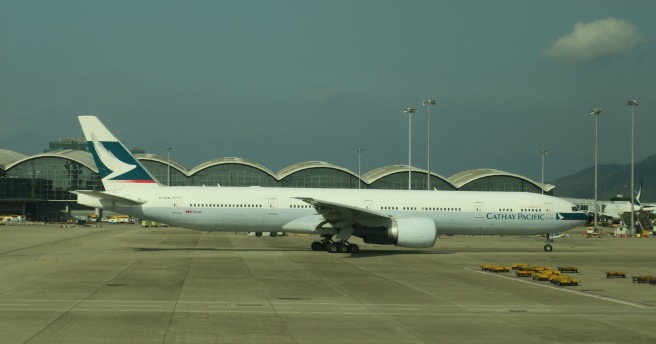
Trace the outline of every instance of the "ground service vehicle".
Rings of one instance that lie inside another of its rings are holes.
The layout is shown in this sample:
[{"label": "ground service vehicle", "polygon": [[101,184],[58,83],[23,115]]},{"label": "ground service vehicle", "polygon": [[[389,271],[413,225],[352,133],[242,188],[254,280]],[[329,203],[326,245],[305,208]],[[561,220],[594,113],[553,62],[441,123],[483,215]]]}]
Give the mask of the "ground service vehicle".
[{"label": "ground service vehicle", "polygon": [[569,276],[565,275],[561,275],[553,280],[552,283],[559,286],[578,286],[580,282],[580,280],[578,279],[572,278]]},{"label": "ground service vehicle", "polygon": [[553,275],[557,275],[556,276],[560,275],[560,271],[544,270],[544,271],[535,273],[533,276],[533,279],[536,280],[545,281],[550,280],[549,277]]},{"label": "ground service vehicle", "polygon": [[519,277],[533,277],[531,276],[535,273],[534,271],[526,270],[517,270],[516,272],[516,276]]},{"label": "ground service vehicle", "polygon": [[650,282],[654,277],[646,275],[642,276],[634,276],[632,277],[634,284],[635,282],[640,283],[650,283]]},{"label": "ground service vehicle", "polygon": [[609,271],[611,272],[606,272],[606,274],[607,278],[616,277],[626,278],[626,274],[625,272],[617,271]]}]

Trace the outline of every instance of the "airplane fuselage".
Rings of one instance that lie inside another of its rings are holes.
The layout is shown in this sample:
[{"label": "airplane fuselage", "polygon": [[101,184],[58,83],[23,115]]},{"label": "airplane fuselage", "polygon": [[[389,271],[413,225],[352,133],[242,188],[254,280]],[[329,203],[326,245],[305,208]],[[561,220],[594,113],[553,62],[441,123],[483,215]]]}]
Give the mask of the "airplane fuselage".
[{"label": "airplane fuselage", "polygon": [[296,233],[329,233],[333,231],[330,227],[318,229],[313,226],[285,226],[296,219],[317,215],[317,210],[299,198],[308,197],[323,199],[368,210],[398,218],[419,217],[432,219],[439,234],[522,235],[553,233],[571,229],[573,222],[564,220],[557,214],[573,212],[570,203],[554,197],[522,192],[493,193],[487,192],[455,191],[360,190],[338,189],[238,187],[161,187],[140,193],[139,198],[146,203],[139,205],[112,205],[111,201],[100,204],[88,204],[133,216],[191,229],[214,231],[282,231]]}]

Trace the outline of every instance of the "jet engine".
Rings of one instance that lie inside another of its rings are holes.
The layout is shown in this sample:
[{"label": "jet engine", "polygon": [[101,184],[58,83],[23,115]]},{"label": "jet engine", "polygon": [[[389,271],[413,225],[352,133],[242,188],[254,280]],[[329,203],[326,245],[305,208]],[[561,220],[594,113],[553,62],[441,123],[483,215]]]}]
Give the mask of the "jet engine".
[{"label": "jet engine", "polygon": [[393,220],[391,225],[388,229],[388,237],[393,240],[395,245],[400,247],[419,248],[433,247],[436,241],[437,231],[433,218],[413,217],[411,218],[398,218]]},{"label": "jet engine", "polygon": [[384,245],[393,245],[401,247],[418,248],[425,248],[435,246],[437,231],[433,218],[412,217],[410,218],[398,218],[390,219],[387,225],[376,227],[366,227],[359,225],[354,225],[354,230],[353,235],[362,238],[365,243]]}]

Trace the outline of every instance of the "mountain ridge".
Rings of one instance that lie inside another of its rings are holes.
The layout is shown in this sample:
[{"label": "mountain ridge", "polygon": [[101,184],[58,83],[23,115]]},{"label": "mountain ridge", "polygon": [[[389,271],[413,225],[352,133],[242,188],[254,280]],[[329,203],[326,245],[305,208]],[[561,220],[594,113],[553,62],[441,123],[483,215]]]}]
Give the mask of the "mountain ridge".
[{"label": "mountain ridge", "polygon": [[[607,200],[618,195],[622,195],[626,197],[630,196],[630,176],[631,164],[599,164],[598,169],[598,200]],[[571,175],[549,181],[549,184],[555,185],[554,196],[560,197],[581,198],[590,199],[594,198],[594,165]],[[635,188],[638,189],[642,180],[642,186],[641,202],[652,202],[656,201],[656,154],[645,159],[634,163],[634,180]]]}]

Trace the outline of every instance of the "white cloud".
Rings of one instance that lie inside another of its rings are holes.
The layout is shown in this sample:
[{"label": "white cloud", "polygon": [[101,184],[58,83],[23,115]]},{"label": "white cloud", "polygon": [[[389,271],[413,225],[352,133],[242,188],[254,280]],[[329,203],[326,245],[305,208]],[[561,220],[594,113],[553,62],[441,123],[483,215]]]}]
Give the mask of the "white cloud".
[{"label": "white cloud", "polygon": [[607,57],[624,54],[643,43],[645,39],[638,31],[637,27],[622,19],[608,18],[587,23],[577,22],[572,32],[556,40],[550,47],[546,49],[545,54],[550,58],[563,63],[577,65],[583,65],[592,63]]}]

